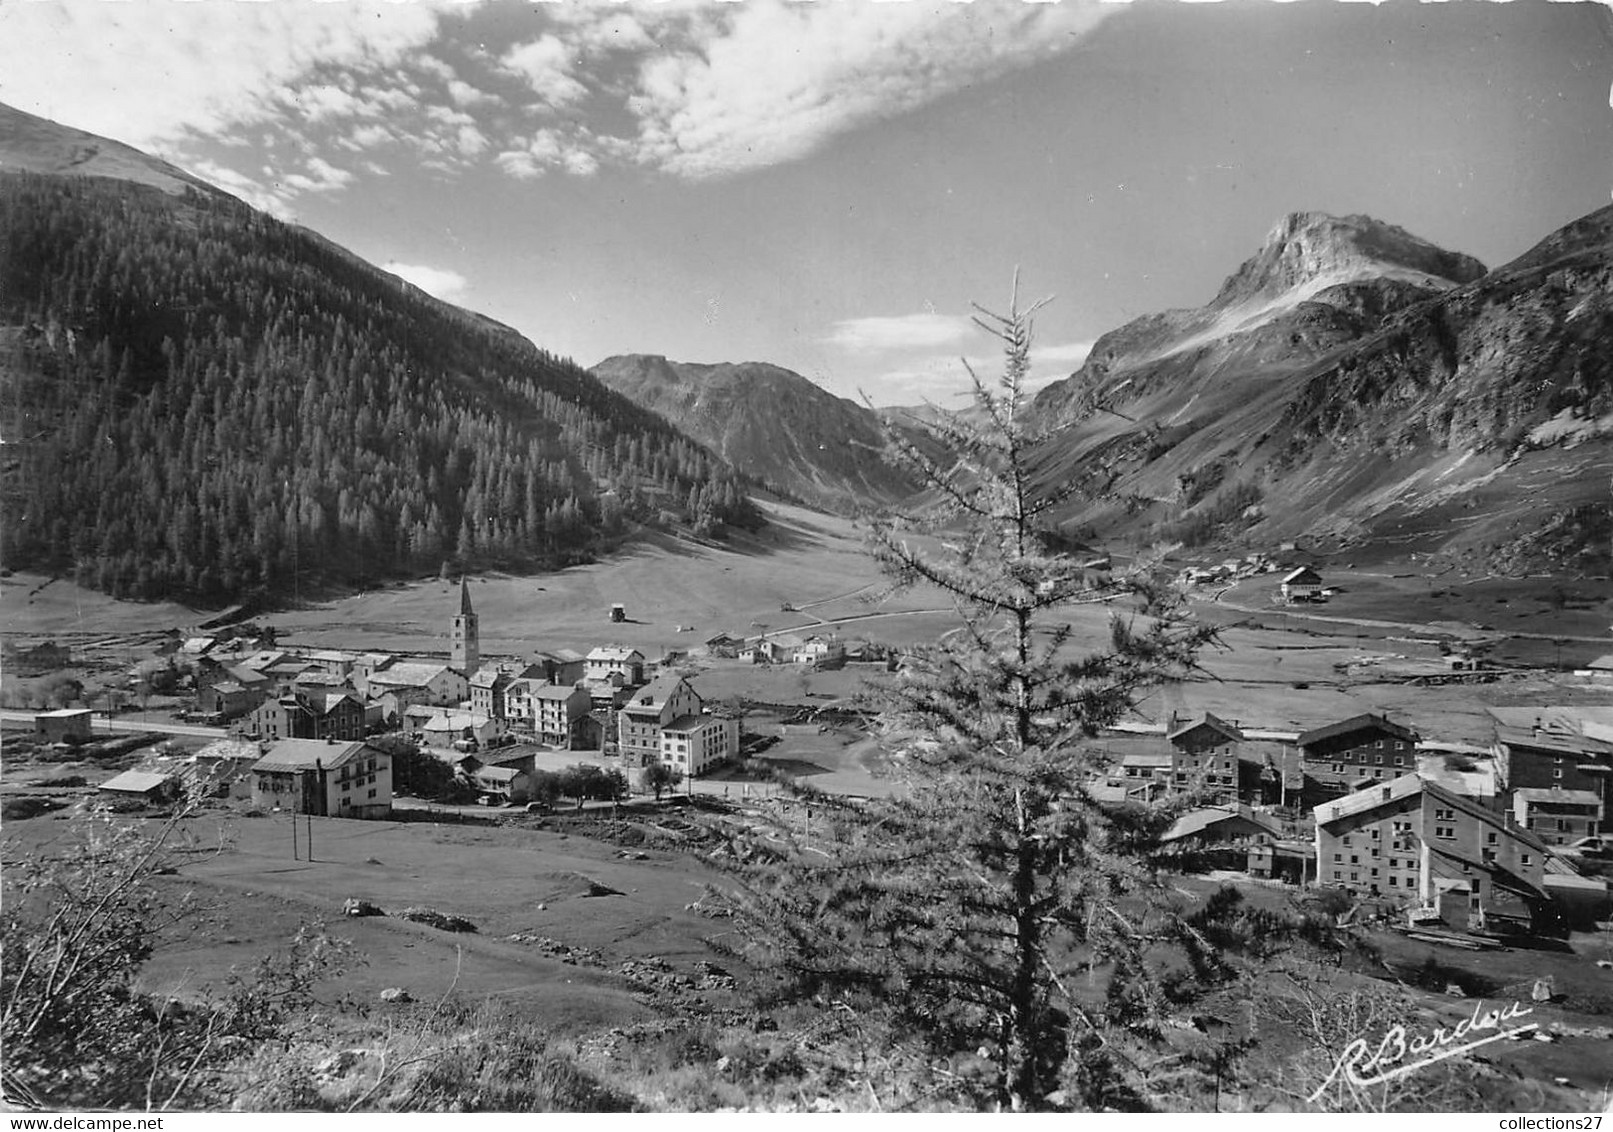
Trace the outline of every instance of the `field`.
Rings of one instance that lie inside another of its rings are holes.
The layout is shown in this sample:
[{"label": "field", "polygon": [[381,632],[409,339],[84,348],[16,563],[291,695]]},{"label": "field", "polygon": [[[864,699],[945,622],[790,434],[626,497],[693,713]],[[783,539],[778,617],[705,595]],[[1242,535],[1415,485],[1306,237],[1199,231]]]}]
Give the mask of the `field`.
[{"label": "field", "polygon": [[[322,996],[374,1003],[381,989],[401,986],[418,1001],[433,1001],[451,991],[466,1002],[489,998],[518,1004],[562,1033],[642,1021],[650,1013],[614,968],[623,960],[659,960],[693,978],[695,962],[711,958],[702,940],[723,926],[684,908],[699,899],[710,874],[681,852],[641,848],[642,861],[607,842],[534,828],[313,819],[313,861],[309,861],[305,829],[299,831],[299,858],[294,859],[290,816],[244,817],[221,810],[184,824],[174,841],[181,849],[178,874],[157,879],[171,893],[195,889],[203,906],[202,917],[149,961],[141,981],[153,992],[219,986],[232,969],[283,949],[301,926],[318,926],[351,943],[363,962],[323,988]],[[478,931],[454,934],[394,917],[344,918],[342,904],[348,896],[371,900],[389,913],[419,905],[472,920]],[[49,854],[67,826],[51,816],[6,823],[16,850],[38,848]],[[506,939],[515,932],[606,952],[611,965],[562,962],[540,945]]]},{"label": "field", "polygon": [[[1252,727],[1299,731],[1365,711],[1389,712],[1408,721],[1430,739],[1482,745],[1490,741],[1486,704],[1608,701],[1613,693],[1557,672],[1613,650],[1613,592],[1594,582],[1464,577],[1447,569],[1425,571],[1416,561],[1369,564],[1343,560],[1318,563],[1326,581],[1343,589],[1323,605],[1278,607],[1271,601],[1278,577],[1261,574],[1217,593],[1204,588],[1193,597],[1199,615],[1222,628],[1222,647],[1205,653],[1200,678],[1154,692],[1137,707],[1140,720],[1156,723],[1208,709]],[[485,657],[517,659],[539,650],[623,642],[656,659],[669,650],[690,652],[715,633],[827,632],[899,646],[927,642],[958,623],[945,597],[923,587],[882,599],[883,583],[854,521],[786,505],[768,504],[772,524],[759,535],[711,545],[657,535],[604,562],[533,577],[489,575],[470,579]],[[115,601],[61,581],[19,575],[0,581],[7,636],[24,642],[55,639],[109,672],[147,655],[157,632],[171,627],[188,633],[212,613]],[[266,614],[288,645],[446,654],[458,584],[432,578]],[[764,670],[723,663],[698,672],[695,687],[711,699],[739,696],[762,703],[819,704],[855,695],[863,682],[855,671],[808,673],[792,666]],[[1440,640],[1492,645],[1488,654],[1501,666],[1519,666],[1487,684],[1420,686],[1409,673],[1442,669]],[[1077,641],[1105,641],[1112,607],[1096,603],[1067,610]],[[608,609],[623,602],[628,621],[609,623]]]}]

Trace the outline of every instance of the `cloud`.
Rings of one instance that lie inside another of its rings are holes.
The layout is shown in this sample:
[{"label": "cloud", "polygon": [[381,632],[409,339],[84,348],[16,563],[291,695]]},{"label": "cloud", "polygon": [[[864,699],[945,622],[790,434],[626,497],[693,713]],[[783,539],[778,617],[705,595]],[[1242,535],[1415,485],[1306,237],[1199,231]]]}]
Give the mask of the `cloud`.
[{"label": "cloud", "polygon": [[191,161],[189,167],[190,171],[210,183],[243,200],[247,203],[282,220],[292,220],[294,215],[284,194],[276,192],[254,179],[234,169],[207,160]]},{"label": "cloud", "polygon": [[520,78],[549,105],[557,108],[574,104],[587,96],[588,90],[571,73],[575,57],[574,51],[553,34],[546,34],[535,40],[512,48],[501,57],[500,64],[506,72]]},{"label": "cloud", "polygon": [[469,282],[466,277],[455,271],[422,265],[413,265],[392,261],[382,264],[384,270],[396,275],[439,299],[451,301],[468,290]]},{"label": "cloud", "polygon": [[1028,4],[1013,0],[979,0],[972,4],[882,3],[836,0],[789,4],[776,0],[746,0],[717,24],[692,23],[691,42],[642,62],[637,93],[627,103],[639,122],[638,159],[691,180],[722,176],[801,158],[848,130],[897,115],[952,92],[1069,49],[1108,14],[1097,3]]},{"label": "cloud", "polygon": [[271,3],[205,2],[181,4],[146,0],[115,4],[33,0],[0,4],[0,101],[140,147],[167,152],[194,135],[227,135],[244,122],[273,120],[277,99],[288,94],[313,118],[339,113],[355,96],[337,86],[303,84],[315,67],[393,68],[437,33],[443,5],[348,0],[338,3],[280,0]]},{"label": "cloud", "polygon": [[825,341],[847,350],[865,352],[936,348],[968,338],[977,329],[969,318],[931,313],[889,317],[867,317],[836,322]]}]

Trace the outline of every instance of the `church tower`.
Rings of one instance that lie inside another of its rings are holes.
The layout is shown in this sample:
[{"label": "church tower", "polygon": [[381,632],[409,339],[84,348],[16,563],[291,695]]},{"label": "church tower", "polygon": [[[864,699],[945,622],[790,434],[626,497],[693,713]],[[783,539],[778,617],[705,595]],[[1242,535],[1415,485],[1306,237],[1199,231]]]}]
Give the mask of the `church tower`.
[{"label": "church tower", "polygon": [[473,610],[466,580],[462,575],[461,582],[461,608],[453,620],[451,657],[450,665],[468,677],[474,674],[480,666],[478,616]]}]

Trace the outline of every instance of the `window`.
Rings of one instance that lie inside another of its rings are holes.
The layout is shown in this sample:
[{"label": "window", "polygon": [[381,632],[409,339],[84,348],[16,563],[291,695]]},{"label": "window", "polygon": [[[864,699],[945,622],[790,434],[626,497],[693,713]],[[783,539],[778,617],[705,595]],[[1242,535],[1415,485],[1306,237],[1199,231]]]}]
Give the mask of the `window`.
[{"label": "window", "polygon": [[1391,887],[1396,887],[1398,884],[1397,879],[1394,875],[1390,875],[1388,879],[1388,885]]},{"label": "window", "polygon": [[1358,881],[1358,873],[1353,871],[1350,874],[1350,881]]},{"label": "window", "polygon": [[376,790],[372,789],[368,791],[368,798],[372,799],[376,797]]},{"label": "window", "polygon": [[1375,867],[1370,869],[1370,877],[1377,877],[1379,874],[1379,869]]},{"label": "window", "polygon": [[1343,773],[1344,768],[1342,763],[1333,763],[1332,769],[1334,773]]},{"label": "window", "polygon": [[1374,827],[1370,832],[1371,840],[1376,841],[1380,839],[1380,830]]},{"label": "window", "polygon": [[1487,844],[1494,845],[1498,843],[1498,834],[1494,831],[1489,831],[1487,834]]},{"label": "window", "polygon": [[1403,765],[1402,760],[1402,756],[1396,755],[1393,760],[1393,765],[1398,767]]},{"label": "window", "polygon": [[1375,765],[1383,765],[1384,761],[1384,757],[1380,754],[1375,756],[1374,761]]},{"label": "window", "polygon": [[1520,854],[1520,864],[1526,867],[1532,865],[1532,860],[1531,855],[1527,853]]},{"label": "window", "polygon": [[1435,826],[1435,837],[1443,839],[1454,839],[1456,834],[1453,826]]},{"label": "window", "polygon": [[1356,855],[1351,855],[1350,860],[1350,864],[1359,864],[1359,857]]},{"label": "window", "polygon": [[1558,767],[1553,769],[1552,775],[1554,779],[1561,779],[1563,776],[1562,768]]},{"label": "window", "polygon": [[1342,862],[1343,857],[1341,853],[1334,853],[1334,862]]},{"label": "window", "polygon": [[1342,873],[1338,870],[1334,870],[1333,875],[1335,880],[1342,880]]}]

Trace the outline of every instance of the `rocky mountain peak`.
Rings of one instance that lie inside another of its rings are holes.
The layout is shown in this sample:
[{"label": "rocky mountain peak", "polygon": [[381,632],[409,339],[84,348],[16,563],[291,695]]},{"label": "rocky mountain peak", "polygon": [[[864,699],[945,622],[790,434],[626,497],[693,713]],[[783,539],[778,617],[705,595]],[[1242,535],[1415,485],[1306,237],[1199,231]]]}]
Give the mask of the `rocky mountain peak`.
[{"label": "rocky mountain peak", "polygon": [[1214,303],[1222,306],[1259,297],[1274,297],[1297,288],[1327,286],[1372,278],[1395,278],[1440,289],[1472,282],[1486,273],[1485,265],[1470,256],[1447,251],[1402,229],[1364,215],[1338,217],[1315,211],[1289,213],[1271,230],[1260,250],[1227,279]]}]

